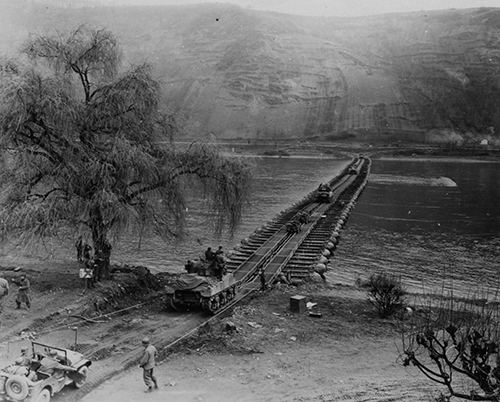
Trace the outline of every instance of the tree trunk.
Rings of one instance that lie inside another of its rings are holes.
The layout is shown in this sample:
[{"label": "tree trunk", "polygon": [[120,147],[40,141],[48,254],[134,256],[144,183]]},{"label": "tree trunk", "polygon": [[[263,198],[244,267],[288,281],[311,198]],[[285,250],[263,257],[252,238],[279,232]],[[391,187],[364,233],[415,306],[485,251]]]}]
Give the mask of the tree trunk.
[{"label": "tree trunk", "polygon": [[94,261],[96,265],[96,270],[95,275],[97,281],[104,279],[110,279],[110,262],[111,246],[107,238],[107,229],[102,221],[100,211],[97,210],[92,213],[91,226],[92,238],[94,246]]}]

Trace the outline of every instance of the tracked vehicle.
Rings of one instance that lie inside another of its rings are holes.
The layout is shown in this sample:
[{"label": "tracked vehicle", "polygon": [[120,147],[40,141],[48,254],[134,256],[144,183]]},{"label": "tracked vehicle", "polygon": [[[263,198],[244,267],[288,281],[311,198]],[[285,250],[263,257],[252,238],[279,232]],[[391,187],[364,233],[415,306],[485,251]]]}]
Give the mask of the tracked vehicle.
[{"label": "tracked vehicle", "polygon": [[316,201],[322,203],[328,203],[332,201],[333,196],[333,192],[329,184],[321,183],[323,184],[320,184],[316,192]]},{"label": "tracked vehicle", "polygon": [[199,308],[208,313],[213,314],[235,297],[237,290],[238,284],[232,273],[226,273],[224,267],[215,261],[210,261],[201,260],[188,261],[185,267],[187,273],[181,275],[175,282],[165,287],[168,307],[177,310],[195,309]]}]

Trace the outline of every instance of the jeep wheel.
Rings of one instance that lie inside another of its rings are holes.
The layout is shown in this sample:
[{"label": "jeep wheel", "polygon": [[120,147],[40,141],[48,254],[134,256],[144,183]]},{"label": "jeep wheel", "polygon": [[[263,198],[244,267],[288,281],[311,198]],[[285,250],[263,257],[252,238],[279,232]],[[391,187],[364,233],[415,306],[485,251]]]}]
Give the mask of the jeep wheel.
[{"label": "jeep wheel", "polygon": [[16,375],[7,379],[5,383],[5,392],[9,398],[15,401],[21,401],[25,399],[28,395],[29,389],[26,377]]},{"label": "jeep wheel", "polygon": [[88,367],[87,366],[83,366],[78,369],[78,373],[81,375],[78,375],[77,380],[74,380],[73,384],[76,388],[80,388],[84,386],[87,380],[88,371]]},{"label": "jeep wheel", "polygon": [[43,389],[35,400],[35,402],[50,402],[51,398],[51,394],[49,390],[47,389]]}]

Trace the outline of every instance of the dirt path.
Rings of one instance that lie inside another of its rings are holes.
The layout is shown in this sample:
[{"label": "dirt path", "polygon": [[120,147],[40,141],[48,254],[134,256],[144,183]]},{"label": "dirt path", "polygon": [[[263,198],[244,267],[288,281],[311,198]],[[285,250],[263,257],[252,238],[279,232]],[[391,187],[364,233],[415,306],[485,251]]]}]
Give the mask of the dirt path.
[{"label": "dirt path", "polygon": [[[137,279],[133,274],[114,273],[115,281],[100,282],[94,290],[84,293],[77,274],[79,265],[69,261],[64,263],[39,264],[37,268],[27,264],[22,266],[22,272],[26,273],[32,284],[32,308],[15,309],[16,285],[12,287],[0,316],[0,367],[4,367],[12,363],[20,354],[21,347],[28,346],[32,340],[60,347],[73,348],[76,340],[78,350],[94,361],[86,386],[77,391],[70,388],[55,396],[54,401],[71,401],[78,400],[106,379],[126,369],[135,362],[140,353],[140,341],[145,336],[149,336],[160,346],[165,345],[194,328],[205,318],[199,314],[167,313],[161,299],[161,293],[138,284]],[[14,270],[15,266],[2,266],[0,270],[0,275],[10,281],[20,276],[20,271]],[[84,316],[91,320],[80,319]]]},{"label": "dirt path", "polygon": [[[49,327],[59,316],[70,314],[85,302],[85,298],[82,294],[82,286],[78,279],[78,265],[70,261],[53,261],[34,264],[29,262],[22,265],[22,271],[15,271],[19,264],[12,265],[0,264],[0,276],[4,277],[11,283],[9,295],[3,301],[3,308],[0,314],[0,363],[2,367],[6,364],[11,362],[13,357],[17,356],[21,346],[29,343],[29,338],[41,335],[36,332],[40,329]],[[32,304],[30,310],[23,305],[20,310],[16,309],[15,299],[18,287],[11,280],[19,278],[21,272],[25,272],[31,283],[31,292]]]},{"label": "dirt path", "polygon": [[[82,401],[158,401],[173,400],[177,402],[202,401],[336,401],[344,400],[363,401],[429,401],[438,391],[413,369],[404,369],[398,360],[397,344],[399,339],[396,320],[378,320],[358,287],[310,285],[298,290],[309,294],[310,299],[318,303],[323,314],[322,318],[312,318],[305,313],[292,315],[288,310],[289,295],[297,292],[297,288],[270,291],[245,306],[236,308],[233,315],[183,345],[156,370],[161,389],[145,395],[140,370],[135,367],[108,381],[85,397]],[[238,327],[238,333],[228,333],[223,329],[226,321],[232,321]]]},{"label": "dirt path", "polygon": [[[111,310],[139,305],[114,315],[95,318],[98,323],[89,323],[68,316],[104,293],[111,284],[105,283],[86,296],[74,291],[80,286],[72,267],[65,274],[60,266],[41,275],[35,270],[28,271],[34,285],[34,298],[37,302],[32,311],[12,309],[14,294],[9,295],[8,305],[0,317],[2,324],[0,358],[1,365],[9,364],[18,355],[20,347],[30,341],[19,336],[20,328],[36,328],[36,339],[49,344],[71,347],[74,342],[74,327],[78,327],[78,348],[95,360],[90,372],[88,384],[82,390],[66,389],[54,397],[54,402],[88,401],[226,401],[432,401],[439,391],[415,369],[404,369],[398,360],[398,319],[381,320],[375,314],[372,306],[367,302],[365,290],[350,284],[331,284],[339,279],[330,271],[328,284],[310,283],[299,288],[286,287],[262,293],[247,304],[236,308],[233,315],[197,334],[175,349],[157,370],[161,389],[145,396],[140,370],[134,365],[141,352],[140,341],[146,334],[160,350],[176,338],[194,328],[205,319],[200,313],[167,313],[159,300],[145,298],[139,293],[112,306]],[[307,295],[310,301],[317,302],[323,317],[317,318],[288,312],[289,297],[297,293]],[[232,321],[239,330],[235,333],[225,332],[226,321]]]}]

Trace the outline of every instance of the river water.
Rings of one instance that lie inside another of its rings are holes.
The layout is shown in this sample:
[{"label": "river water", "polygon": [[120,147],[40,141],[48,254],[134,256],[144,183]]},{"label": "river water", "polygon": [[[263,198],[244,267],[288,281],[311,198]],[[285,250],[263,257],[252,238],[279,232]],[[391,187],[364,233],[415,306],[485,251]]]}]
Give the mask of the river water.
[{"label": "river water", "polygon": [[249,204],[244,207],[241,224],[232,235],[225,233],[221,236],[216,236],[205,209],[205,203],[199,199],[191,198],[189,202],[187,217],[187,233],[181,241],[166,243],[158,239],[146,239],[142,241],[139,248],[139,240],[132,238],[128,238],[119,245],[115,257],[116,261],[147,265],[155,270],[169,270],[178,271],[182,270],[187,259],[191,259],[202,255],[208,246],[216,248],[221,244],[226,251],[237,245],[243,239],[248,237],[258,228],[305,195],[315,189],[321,182],[329,180],[338,174],[349,161],[345,160],[305,158],[286,158],[261,157],[250,159],[254,166],[254,181],[251,191],[252,195]]},{"label": "river water", "polygon": [[[432,160],[374,160],[369,181],[346,225],[328,275],[330,282],[352,284],[358,279],[364,280],[374,273],[387,272],[400,276],[405,284],[413,290],[425,289],[440,293],[443,288],[464,296],[476,295],[494,290],[499,286],[500,246],[500,163]],[[139,239],[135,236],[129,236],[114,246],[112,258],[114,262],[147,265],[154,271],[181,271],[186,260],[201,255],[208,246],[216,247],[220,245],[229,250],[267,221],[317,187],[319,183],[331,179],[344,167],[348,160],[309,158],[277,158],[266,157],[251,159],[255,165],[255,181],[252,191],[251,203],[244,208],[243,221],[232,237],[227,234],[215,237],[202,201],[194,197],[190,201],[187,216],[187,233],[183,240],[167,243],[158,239]],[[63,247],[54,247],[50,250],[56,259],[73,258],[72,240]],[[19,251],[3,249],[3,260]]]},{"label": "river water", "polygon": [[[372,167],[372,176],[344,231],[331,274],[333,280],[342,283],[350,283],[358,278],[364,280],[372,273],[385,272],[400,276],[410,290],[441,294],[451,294],[467,297],[483,297],[494,298],[500,282],[500,164],[496,163],[444,161],[440,160],[375,160]],[[443,180],[427,180],[439,177]]]},{"label": "river water", "polygon": [[[500,164],[486,162],[399,159],[401,160],[374,160],[370,180],[346,226],[329,274],[330,282],[352,284],[358,279],[364,280],[374,273],[385,272],[398,275],[411,290],[440,293],[444,290],[465,296],[482,296],[486,292],[492,293],[499,285],[500,239]],[[249,236],[254,230],[312,190],[321,182],[335,176],[347,161],[328,159],[298,158],[257,158],[255,162],[255,179],[251,203],[244,210],[243,221],[233,237],[226,235],[216,239],[203,210],[203,204],[194,199],[188,215],[188,232],[185,239],[174,244],[164,244],[157,240],[143,241],[139,251],[136,241],[127,241],[118,249],[117,260],[144,264],[159,270],[181,270],[186,259],[198,256],[208,246],[216,247],[220,244],[227,250],[238,244],[241,239]]]}]

